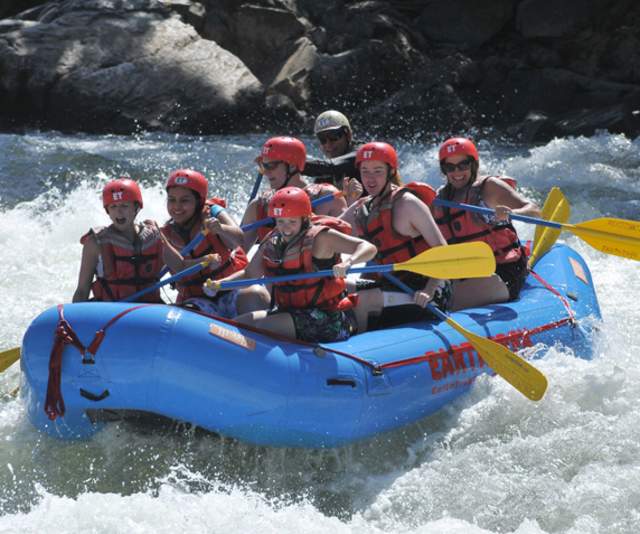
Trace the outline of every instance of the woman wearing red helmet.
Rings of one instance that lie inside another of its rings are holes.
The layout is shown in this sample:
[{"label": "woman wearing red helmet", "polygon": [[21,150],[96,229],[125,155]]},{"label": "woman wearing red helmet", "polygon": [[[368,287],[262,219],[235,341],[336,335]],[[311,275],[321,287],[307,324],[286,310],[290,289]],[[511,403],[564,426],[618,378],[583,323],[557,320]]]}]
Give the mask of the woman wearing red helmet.
[{"label": "woman wearing red helmet", "polygon": [[[304,169],[306,160],[306,149],[304,143],[298,139],[291,137],[274,137],[266,141],[262,148],[261,153],[256,159],[260,173],[268,179],[271,190],[264,193],[250,203],[243,217],[241,225],[249,224],[268,217],[268,206],[271,196],[277,191],[288,186],[297,187],[305,190],[312,201],[338,191],[335,187],[329,184],[306,184],[301,177],[301,173]],[[341,197],[336,197],[331,201],[317,206],[316,213],[322,215],[339,216],[346,208],[346,201]],[[245,232],[244,243],[245,249],[249,250],[257,239],[261,240],[273,229],[272,225]]]},{"label": "woman wearing red helmet", "polygon": [[262,286],[249,291],[249,288],[219,293],[215,299],[207,298],[202,289],[202,285],[207,278],[220,278],[244,268],[248,262],[244,251],[240,245],[243,238],[242,230],[225,210],[226,205],[225,201],[216,197],[208,200],[208,182],[204,175],[191,169],[178,169],[170,174],[166,184],[167,198],[167,209],[171,219],[162,227],[162,232],[177,249],[182,249],[195,238],[198,233],[204,229],[207,233],[205,239],[185,258],[185,264],[189,266],[198,262],[206,255],[213,254],[215,259],[209,266],[198,273],[181,279],[176,285],[178,292],[177,303],[209,313],[226,317],[230,317],[267,306],[270,298],[268,293]]},{"label": "woman wearing red helmet", "polygon": [[[332,268],[336,277],[325,277],[273,284],[274,309],[253,312],[236,317],[236,321],[247,325],[269,330],[278,334],[311,342],[326,342],[347,339],[356,329],[356,322],[352,313],[353,299],[347,296],[345,278],[348,269],[355,263],[367,261],[375,256],[376,248],[371,244],[340,232],[327,226],[311,222],[312,211],[309,197],[301,188],[287,187],[276,191],[269,203],[269,216],[276,218],[276,226],[261,243],[256,253],[247,267],[219,282],[232,280],[308,272]],[[215,294],[215,283],[204,291]],[[349,255],[342,261],[340,254]]]},{"label": "woman wearing red helmet", "polygon": [[[446,245],[444,238],[436,225],[426,202],[430,200],[433,191],[427,186],[419,187],[402,186],[398,170],[398,158],[395,149],[387,143],[374,142],[363,145],[357,152],[356,161],[367,196],[356,201],[343,215],[343,219],[351,223],[359,236],[375,244],[377,248],[376,262],[383,264],[403,262],[432,247]],[[360,299],[356,312],[361,330],[377,328],[430,317],[424,306],[431,302],[445,311],[450,297],[450,285],[448,281],[429,278],[410,273],[402,273],[396,276],[416,291],[413,298],[402,293],[392,283],[380,278],[375,288],[359,291]]]},{"label": "woman wearing red helmet", "polygon": [[[162,267],[166,262],[175,272],[184,268],[183,257],[163,237],[155,222],[147,221],[136,224],[134,219],[143,205],[141,192],[137,183],[127,178],[121,178],[110,182],[103,189],[103,206],[112,222],[110,226],[92,229],[81,238],[83,250],[78,284],[73,296],[73,302],[87,301],[91,291],[95,300],[104,301],[118,301],[157,282]],[[159,290],[144,295],[141,300],[145,302],[162,302]]]},{"label": "woman wearing red helmet", "polygon": [[439,149],[440,168],[447,182],[437,193],[437,197],[450,201],[487,207],[495,210],[495,216],[490,218],[463,210],[432,206],[434,218],[448,243],[483,241],[489,244],[495,252],[497,266],[496,273],[493,277],[468,279],[454,282],[452,309],[458,309],[517,299],[527,275],[527,263],[526,252],[520,243],[517,233],[510,221],[510,213],[535,217],[541,216],[538,206],[516,191],[514,179],[498,176],[479,176],[479,154],[472,140],[460,137],[446,140]]}]

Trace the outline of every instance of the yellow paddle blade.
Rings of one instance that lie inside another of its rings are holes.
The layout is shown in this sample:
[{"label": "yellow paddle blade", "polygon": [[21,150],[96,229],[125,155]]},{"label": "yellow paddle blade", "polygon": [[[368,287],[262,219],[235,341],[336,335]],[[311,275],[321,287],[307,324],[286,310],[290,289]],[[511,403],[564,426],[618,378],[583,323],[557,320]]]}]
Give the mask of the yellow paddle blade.
[{"label": "yellow paddle blade", "polygon": [[410,271],[425,276],[442,279],[459,279],[483,277],[491,276],[495,271],[496,266],[494,254],[490,246],[483,242],[474,242],[461,244],[433,247],[407,261],[393,265],[393,270]]},{"label": "yellow paddle blade", "polygon": [[[566,198],[559,188],[553,187],[550,191],[545,201],[542,211],[542,218],[549,221],[561,223],[565,223],[569,220],[570,214],[570,206]],[[562,230],[540,225],[536,227],[534,238],[534,246],[528,261],[528,266],[531,270],[537,262],[556,242]]]},{"label": "yellow paddle blade", "polygon": [[640,261],[640,222],[628,220],[611,218],[600,218],[573,225],[563,225],[564,228],[580,238],[593,247],[605,253]]},{"label": "yellow paddle blade", "polygon": [[548,385],[545,375],[528,362],[502,345],[496,342],[475,334],[464,327],[449,317],[446,322],[467,339],[486,363],[500,376],[508,382],[530,400],[537,401],[543,397]]},{"label": "yellow paddle blade", "polygon": [[2,352],[0,354],[0,372],[3,372],[16,362],[20,357],[20,348],[16,347]]}]

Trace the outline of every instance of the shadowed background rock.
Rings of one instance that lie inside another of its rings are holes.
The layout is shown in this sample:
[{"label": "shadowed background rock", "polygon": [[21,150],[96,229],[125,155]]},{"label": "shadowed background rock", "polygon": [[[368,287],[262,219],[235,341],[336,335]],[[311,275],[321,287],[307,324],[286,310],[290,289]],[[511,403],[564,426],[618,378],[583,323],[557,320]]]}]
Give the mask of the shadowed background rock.
[{"label": "shadowed background rock", "polygon": [[339,108],[350,116],[357,129],[371,134],[416,137],[442,136],[475,128],[491,128],[523,141],[544,141],[557,135],[590,134],[601,128],[635,137],[640,129],[640,5],[630,0],[557,0],[551,5],[544,0],[498,0],[488,3],[460,0],[453,4],[436,0],[357,1],[255,0],[248,2],[233,0],[67,0],[43,2],[5,1],[0,9],[0,128],[42,127],[76,131],[125,133],[141,129],[209,133],[248,132],[258,130],[309,132],[315,115],[327,108]]}]

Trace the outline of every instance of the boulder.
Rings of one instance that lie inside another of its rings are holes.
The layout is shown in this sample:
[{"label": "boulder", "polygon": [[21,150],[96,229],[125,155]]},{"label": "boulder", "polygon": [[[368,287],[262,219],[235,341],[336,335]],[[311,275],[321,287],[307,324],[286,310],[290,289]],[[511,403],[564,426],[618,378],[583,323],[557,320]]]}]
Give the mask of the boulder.
[{"label": "boulder", "polygon": [[37,21],[24,23],[19,27],[4,33],[0,48],[0,109],[5,121],[16,120],[58,128],[90,131],[129,132],[137,128],[207,132],[245,131],[254,127],[252,115],[264,100],[262,85],[238,58],[215,43],[201,38],[192,27],[182,22],[159,2],[152,0],[67,0],[54,5]]}]

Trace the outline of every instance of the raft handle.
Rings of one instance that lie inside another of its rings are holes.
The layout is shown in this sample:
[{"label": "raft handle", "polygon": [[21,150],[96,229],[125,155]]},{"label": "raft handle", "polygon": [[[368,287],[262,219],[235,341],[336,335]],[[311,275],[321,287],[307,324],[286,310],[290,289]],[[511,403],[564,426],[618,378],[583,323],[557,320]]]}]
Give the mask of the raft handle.
[{"label": "raft handle", "polygon": [[331,379],[327,379],[327,385],[330,386],[349,386],[353,388],[357,387],[356,386],[356,381],[352,379],[351,379],[329,378]]},{"label": "raft handle", "polygon": [[108,390],[106,388],[101,394],[97,395],[96,395],[82,388],[80,388],[80,395],[83,397],[87,398],[89,400],[96,402],[103,400],[109,396],[110,394]]}]

